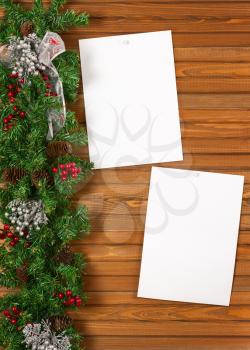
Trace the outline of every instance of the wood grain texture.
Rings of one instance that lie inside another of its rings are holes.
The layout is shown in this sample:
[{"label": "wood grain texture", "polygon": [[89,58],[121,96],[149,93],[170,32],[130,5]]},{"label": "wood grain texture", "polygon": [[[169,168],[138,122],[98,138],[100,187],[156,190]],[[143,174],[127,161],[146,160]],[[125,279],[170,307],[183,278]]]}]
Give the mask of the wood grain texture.
[{"label": "wood grain texture", "polygon": [[[73,0],[64,7],[91,13],[90,25],[85,28],[74,28],[63,36],[68,49],[78,50],[78,40],[84,38],[149,31],[172,29],[184,154],[185,161],[160,164],[167,167],[202,170],[244,175],[245,181],[241,221],[234,281],[230,307],[221,307],[136,298],[149,181],[151,165],[137,167],[100,170],[95,171],[90,181],[78,188],[73,200],[75,204],[83,203],[88,206],[92,225],[92,234],[72,244],[73,250],[85,254],[87,263],[85,286],[89,296],[88,305],[71,314],[80,332],[86,336],[85,344],[88,350],[250,350],[250,121],[250,0],[195,0]],[[80,122],[84,124],[83,97],[81,86],[77,102],[68,106],[76,112]],[[86,147],[76,151],[85,158],[89,152]],[[23,0],[24,6],[30,6],[31,0]],[[6,294],[7,289],[0,289],[0,295]]]}]

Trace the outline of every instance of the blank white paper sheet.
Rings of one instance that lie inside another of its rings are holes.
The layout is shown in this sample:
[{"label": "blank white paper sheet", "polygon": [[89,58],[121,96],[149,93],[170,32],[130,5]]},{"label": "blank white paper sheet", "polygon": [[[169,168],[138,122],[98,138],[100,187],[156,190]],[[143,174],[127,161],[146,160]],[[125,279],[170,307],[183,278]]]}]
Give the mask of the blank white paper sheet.
[{"label": "blank white paper sheet", "polygon": [[142,259],[138,293],[138,297],[177,301],[229,306],[234,272],[241,208],[244,178],[243,176],[153,167],[151,173],[151,177],[146,218]]},{"label": "blank white paper sheet", "polygon": [[177,95],[174,60],[171,31],[155,32],[123,35],[80,40],[80,50],[83,81],[83,87],[90,160],[94,162],[95,168],[106,168],[183,160]]}]

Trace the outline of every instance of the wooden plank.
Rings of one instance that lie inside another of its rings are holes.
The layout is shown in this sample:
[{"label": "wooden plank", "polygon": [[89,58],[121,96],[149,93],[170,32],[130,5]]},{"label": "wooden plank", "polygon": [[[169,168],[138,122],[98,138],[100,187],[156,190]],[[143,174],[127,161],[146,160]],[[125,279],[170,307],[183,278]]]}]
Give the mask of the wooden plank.
[{"label": "wooden plank", "polygon": [[[99,262],[110,262],[133,261],[137,261],[141,259],[142,245],[128,245],[124,244],[112,245],[86,245],[88,244],[82,245],[78,244],[76,245],[72,245],[72,249],[76,252],[81,252],[87,254],[88,258],[88,261],[94,262],[98,261]],[[237,260],[250,260],[250,245],[242,245],[244,246],[239,245],[237,251]],[[248,274],[250,277],[250,269]]]},{"label": "wooden plank", "polygon": [[[236,110],[234,109],[205,109],[180,109],[180,118],[182,122],[186,123],[190,123],[197,122],[209,124],[210,123],[216,124],[225,123],[249,123],[250,113],[248,109],[242,109],[244,108]],[[250,57],[250,51],[249,54]]]},{"label": "wooden plank", "polygon": [[[95,199],[99,199],[104,197],[103,193],[99,193],[93,189],[90,194],[90,188],[95,184],[106,184],[107,186],[115,184],[126,185],[132,185],[139,184],[139,190],[135,192],[135,196],[141,190],[140,186],[144,185],[148,187],[152,165],[145,165],[138,167],[137,166],[131,167],[123,167],[112,169],[94,170],[93,175],[88,182],[85,187],[86,192],[82,196],[82,200],[87,201],[94,200],[96,196],[99,196]],[[222,172],[226,174],[241,175],[245,177],[244,181],[245,185],[250,184],[250,170],[230,169],[221,169],[217,167],[211,167],[211,172]],[[175,169],[170,165],[164,164],[165,167],[169,167]],[[137,198],[141,201],[141,196]],[[129,192],[127,192],[127,196],[129,196]],[[80,201],[81,199],[77,199]]]},{"label": "wooden plank", "polygon": [[156,336],[158,337],[150,336],[139,337],[135,336],[102,336],[86,337],[86,348],[93,350],[126,350],[130,349],[137,350],[205,350],[212,350],[216,349],[223,350],[249,350],[250,344],[250,338],[248,337],[208,337],[176,337]]},{"label": "wooden plank", "polygon": [[[219,47],[246,47],[250,46],[250,38],[248,33],[244,33],[230,32],[230,36],[228,33],[177,33],[173,32],[173,44],[175,48],[179,47]],[[104,24],[98,28],[91,25],[82,29],[81,32],[73,33],[72,32],[64,34],[62,36],[65,42],[66,47],[70,50],[78,50],[79,46],[78,41],[82,39],[94,37],[102,37],[111,35],[122,34],[139,32],[143,32],[147,31],[147,27],[141,27],[140,31],[136,30],[133,30],[133,26],[130,26],[127,31],[124,31],[123,26],[116,25],[110,32],[110,28],[105,29]],[[155,26],[155,30],[159,30],[159,25]],[[172,29],[165,26],[164,30],[165,29]]]},{"label": "wooden plank", "polygon": [[236,321],[210,322],[208,327],[208,322],[191,322],[177,321],[155,322],[143,322],[137,321],[131,322],[121,321],[117,322],[113,321],[85,321],[80,321],[75,324],[81,332],[90,336],[99,336],[103,335],[108,336],[136,336],[138,337],[147,335],[148,336],[186,336],[190,337],[195,336],[210,336],[208,337],[215,336],[222,337],[226,336],[231,337],[241,337],[239,336],[249,337],[250,322],[245,321],[243,322]]},{"label": "wooden plank", "polygon": [[[140,272],[140,266],[141,262],[139,257],[138,261],[131,261],[127,260],[123,261],[119,261],[119,263],[115,264],[111,261],[94,261],[88,262],[86,272],[88,276],[138,276]],[[249,256],[249,260],[239,260],[236,262],[235,275],[238,276],[250,276],[250,254]]]},{"label": "wooden plank", "polygon": [[[90,185],[86,187],[84,195],[74,201],[75,205],[83,204],[87,206],[91,217],[96,218],[105,215],[137,215],[146,216],[148,189],[148,184],[139,184],[131,185],[123,183],[102,185],[102,184],[95,183],[95,185]],[[242,214],[250,214],[250,185],[245,184],[243,195]],[[96,194],[91,191],[94,186],[96,190]]]},{"label": "wooden plank", "polygon": [[179,78],[189,77],[204,78],[209,78],[212,80],[216,78],[225,78],[225,82],[229,78],[249,78],[250,63],[243,63],[239,62],[231,63],[205,62],[177,62],[175,70],[176,70],[176,77]]},{"label": "wooden plank", "polygon": [[167,305],[155,306],[149,305],[133,305],[124,307],[123,305],[109,306],[88,306],[84,308],[84,312],[74,311],[67,312],[74,320],[79,321],[125,321],[129,322],[134,321],[151,322],[174,321],[200,321],[204,322],[223,321],[248,321],[250,318],[250,305],[225,307],[206,305],[198,305],[194,304],[184,305],[181,303],[174,305]]},{"label": "wooden plank", "polygon": [[[75,243],[77,244],[91,244],[100,245],[98,244],[105,245],[114,244],[139,245],[143,243],[144,230],[140,231],[106,231],[94,232],[89,235],[84,237],[85,238]],[[250,231],[240,231],[239,236],[238,244],[245,245],[250,244]],[[72,242],[73,245],[75,242]]]},{"label": "wooden plank", "polygon": [[234,24],[234,18],[247,18],[250,14],[249,3],[238,1],[231,3],[230,7],[226,1],[222,1],[216,4],[210,3],[209,1],[205,3],[199,3],[190,1],[189,3],[185,3],[179,2],[178,5],[166,2],[162,3],[158,2],[156,7],[155,2],[126,2],[122,3],[113,1],[111,7],[109,3],[104,3],[99,1],[95,1],[95,6],[91,3],[83,3],[70,2],[65,5],[64,8],[74,9],[76,11],[82,11],[83,9],[94,17],[107,17],[113,19],[115,17],[124,17],[126,18],[138,14],[142,17],[157,17],[157,23],[159,23],[163,15],[168,17],[166,18],[185,18],[192,22],[192,20],[201,17],[209,18],[211,17],[215,19],[219,17],[231,19],[232,25]]},{"label": "wooden plank", "polygon": [[[198,110],[203,109],[219,109],[223,110],[228,109],[241,109],[239,110],[250,108],[250,93],[234,94],[206,94],[200,93],[202,94],[179,94],[178,97],[179,101],[180,109],[189,109],[193,110],[198,109]],[[83,96],[79,94],[78,103],[74,105],[70,103],[68,104],[69,108],[77,113],[83,113]]]},{"label": "wooden plank", "polygon": [[215,77],[210,79],[206,78],[193,77],[177,78],[177,89],[179,93],[238,93],[248,93],[250,90],[250,79],[246,78],[219,78]]},{"label": "wooden plank", "polygon": [[[200,125],[196,124],[190,125],[185,124],[182,128],[182,133],[183,153],[185,154],[189,153],[196,154],[230,154],[249,153],[249,149],[250,143],[249,137],[244,135],[249,135],[249,127],[239,126],[235,123],[227,128],[226,125],[218,123],[219,124],[204,124],[200,123]],[[82,148],[74,153],[84,158],[88,158],[88,151],[87,146],[86,148]],[[211,136],[217,132],[217,137]],[[223,136],[226,134],[230,136]]]},{"label": "wooden plank", "polygon": [[[87,292],[99,291],[107,291],[111,292],[118,291],[122,292],[126,291],[133,292],[137,291],[138,287],[138,276],[99,276],[98,278],[90,276],[86,276],[85,287]],[[235,276],[233,284],[233,291],[238,292],[250,292],[250,280],[249,276]]]},{"label": "wooden plank", "polygon": [[[194,154],[186,153],[183,161],[170,162],[166,163],[155,163],[154,166],[159,166],[171,168],[178,168],[194,170],[215,171],[221,171],[221,172],[230,170],[234,171],[237,169],[240,175],[241,170],[250,170],[250,154],[236,154],[238,155],[230,154],[223,154],[218,153],[214,154]],[[105,170],[102,171],[104,178],[105,183],[109,183],[106,177],[109,172]],[[138,168],[138,172],[147,168],[148,169],[149,165],[142,165]],[[111,178],[117,176],[115,173]],[[136,166],[130,168],[136,168]],[[114,188],[114,193],[116,190]]]},{"label": "wooden plank", "polygon": [[[241,34],[249,32],[250,19],[247,17],[241,17],[236,14],[233,18],[228,19],[227,17],[219,16],[216,18],[209,16],[205,17],[204,15],[194,16],[191,20],[183,15],[172,16],[166,13],[158,14],[149,14],[145,15],[138,12],[128,14],[123,11],[118,15],[117,13],[109,17],[102,9],[90,12],[87,6],[81,8],[91,14],[89,26],[84,29],[80,27],[73,28],[71,32],[77,35],[82,34],[85,39],[85,34],[97,36],[110,35],[120,35],[128,33],[142,32],[143,27],[146,32],[165,30],[171,30],[175,33],[208,33],[220,33],[232,32]],[[66,8],[72,9],[77,6],[72,4]],[[158,17],[158,21],[154,21],[156,16]],[[107,6],[107,10],[111,8]]]},{"label": "wooden plank", "polygon": [[174,50],[175,62],[195,62],[193,61],[200,62],[217,62],[215,63],[222,62],[250,62],[250,47],[241,47],[185,47],[181,48],[175,47]]},{"label": "wooden plank", "polygon": [[189,62],[193,63],[194,62],[202,62],[200,63],[209,62],[214,62],[217,64],[222,63],[242,63],[250,61],[250,47],[203,47],[197,46],[199,47],[174,47],[174,55],[176,64],[180,62],[185,62],[188,67]]},{"label": "wooden plank", "polygon": [[[235,63],[242,63],[250,61],[250,47],[245,46],[237,47],[231,46],[233,47],[214,47],[199,46],[195,47],[174,47],[174,55],[176,64],[179,62],[184,62],[188,64],[190,62],[216,62],[217,64],[222,62]],[[78,52],[78,48],[76,45],[76,49]]]},{"label": "wooden plank", "polygon": [[[187,18],[190,22],[197,17],[201,16],[207,18],[211,17],[214,18],[220,17],[232,19],[232,26],[234,22],[233,19],[238,17],[243,18],[248,17],[250,14],[248,3],[240,1],[233,1],[229,7],[226,0],[215,3],[209,1],[201,3],[196,1],[191,1],[187,2],[179,1],[177,6],[173,3],[166,1],[162,2],[158,0],[157,5],[152,1],[143,2],[145,1],[122,1],[124,2],[116,1],[106,2],[100,1],[88,2],[88,1],[83,4],[79,1],[75,1],[75,0],[64,5],[64,9],[73,9],[76,11],[82,11],[84,10],[89,13],[94,17],[98,17],[105,16],[109,18],[124,16],[125,17],[139,13],[142,17],[153,16],[157,18],[158,23],[163,15],[168,16],[168,18],[178,18],[182,17]],[[29,2],[25,1],[22,1],[23,5],[30,7]]]},{"label": "wooden plank", "polygon": [[[94,217],[90,217],[92,232],[107,231],[126,231],[130,230],[131,232],[138,231],[142,231],[145,225],[144,220],[145,222],[145,215],[134,215],[128,212],[126,215],[112,215],[112,213],[109,215],[94,215]],[[245,231],[245,230],[250,231],[250,219],[249,215],[242,215],[241,220],[240,226],[240,230]]]},{"label": "wooden plank", "polygon": [[[88,293],[88,305],[124,305],[125,308],[127,304],[128,305],[168,305],[174,303],[171,301],[167,301],[142,298],[138,298],[136,295],[136,291],[128,292],[130,291],[124,292],[125,291],[120,292],[114,291],[110,292],[106,291],[93,291]],[[250,305],[250,292],[246,291],[247,292],[241,292],[233,291],[231,296],[230,305]],[[187,305],[191,305],[188,302]],[[184,305],[186,303],[182,303]]]}]

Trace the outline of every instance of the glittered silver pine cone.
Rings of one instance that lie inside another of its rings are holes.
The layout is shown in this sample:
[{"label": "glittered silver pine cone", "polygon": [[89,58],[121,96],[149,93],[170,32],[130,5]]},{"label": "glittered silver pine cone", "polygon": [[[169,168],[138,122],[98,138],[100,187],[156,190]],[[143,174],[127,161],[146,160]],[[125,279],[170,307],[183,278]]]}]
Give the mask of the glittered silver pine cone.
[{"label": "glittered silver pine cone", "polygon": [[[24,201],[17,199],[12,201],[7,205],[6,209],[5,216],[11,223],[15,228],[15,230],[19,233],[20,237],[25,235],[25,231],[33,229],[39,231],[42,225],[48,224],[48,219],[44,211],[43,204],[41,200],[28,200]],[[28,234],[25,238],[29,238]]]}]

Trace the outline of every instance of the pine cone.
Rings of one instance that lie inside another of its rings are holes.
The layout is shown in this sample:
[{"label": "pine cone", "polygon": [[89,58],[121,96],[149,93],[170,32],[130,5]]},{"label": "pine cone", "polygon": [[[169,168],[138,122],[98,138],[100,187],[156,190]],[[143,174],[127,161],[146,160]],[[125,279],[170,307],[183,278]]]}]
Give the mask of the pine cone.
[{"label": "pine cone", "polygon": [[31,21],[27,21],[23,23],[20,28],[20,32],[22,36],[27,36],[32,33],[34,32],[34,26],[32,22]]},{"label": "pine cone", "polygon": [[57,263],[61,263],[68,264],[68,265],[72,264],[74,258],[74,254],[71,251],[69,247],[70,246],[65,246],[57,255],[55,258],[55,259]]},{"label": "pine cone", "polygon": [[39,185],[39,181],[44,179],[46,180],[48,185],[50,186],[53,185],[53,177],[45,170],[37,170],[32,173],[32,182],[35,187],[38,187]]},{"label": "pine cone", "polygon": [[49,324],[50,322],[50,327],[53,332],[61,332],[63,331],[72,325],[72,319],[67,315],[63,315],[65,316],[52,316],[48,318]]},{"label": "pine cone", "polygon": [[16,273],[17,277],[21,282],[26,283],[27,283],[28,279],[29,278],[27,273],[28,269],[28,263],[24,263],[24,264],[16,269]]},{"label": "pine cone", "polygon": [[55,142],[50,142],[47,146],[46,152],[47,152],[48,157],[52,157],[50,158],[56,157],[63,156],[67,154],[71,154],[72,152],[72,146],[69,142],[65,141],[53,141]]},{"label": "pine cone", "polygon": [[17,168],[13,167],[15,168],[8,168],[4,169],[3,174],[3,178],[4,180],[13,184],[14,184],[27,174],[28,173],[24,170],[20,168]]}]

